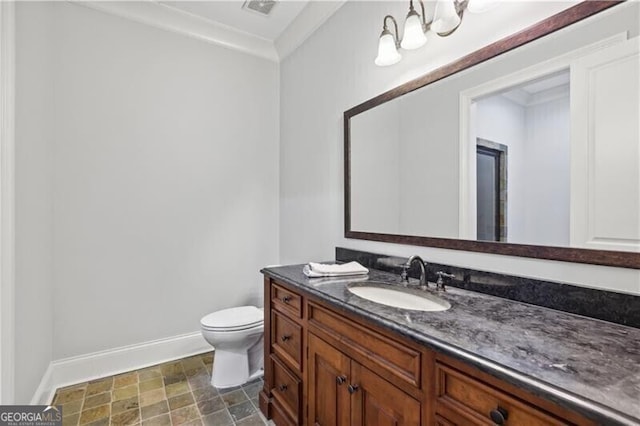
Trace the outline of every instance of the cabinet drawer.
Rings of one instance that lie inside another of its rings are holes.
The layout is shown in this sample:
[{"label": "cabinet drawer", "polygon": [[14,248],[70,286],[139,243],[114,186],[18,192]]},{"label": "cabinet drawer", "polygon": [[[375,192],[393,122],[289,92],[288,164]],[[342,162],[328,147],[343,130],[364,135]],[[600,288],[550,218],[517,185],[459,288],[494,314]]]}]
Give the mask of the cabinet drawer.
[{"label": "cabinet drawer", "polygon": [[271,301],[274,308],[290,315],[295,318],[302,318],[302,300],[301,296],[276,284],[272,284],[271,291]]},{"label": "cabinet drawer", "polygon": [[378,369],[395,376],[415,387],[420,388],[421,383],[420,379],[421,353],[404,344],[389,338],[340,316],[319,306],[309,303],[308,310],[309,324],[314,326],[333,336],[339,336],[339,341],[350,350],[360,354],[364,364],[370,364],[371,368]]},{"label": "cabinet drawer", "polygon": [[435,422],[436,426],[456,426],[452,423],[451,423],[445,419],[437,415],[435,417],[436,421]]},{"label": "cabinet drawer", "polygon": [[[564,422],[508,394],[487,385],[459,371],[438,363],[436,363],[436,413],[449,420],[451,424],[491,425],[498,424],[516,426],[524,425],[533,426],[567,425],[571,423]],[[497,418],[492,419],[492,411]],[[505,421],[499,420],[501,415]]]},{"label": "cabinet drawer", "polygon": [[301,381],[284,366],[273,354],[271,359],[273,376],[271,393],[276,402],[295,424],[300,424]]},{"label": "cabinet drawer", "polygon": [[271,311],[271,346],[273,351],[293,369],[299,372],[303,369],[301,367],[302,353],[302,330],[301,326],[283,314],[276,311]]}]

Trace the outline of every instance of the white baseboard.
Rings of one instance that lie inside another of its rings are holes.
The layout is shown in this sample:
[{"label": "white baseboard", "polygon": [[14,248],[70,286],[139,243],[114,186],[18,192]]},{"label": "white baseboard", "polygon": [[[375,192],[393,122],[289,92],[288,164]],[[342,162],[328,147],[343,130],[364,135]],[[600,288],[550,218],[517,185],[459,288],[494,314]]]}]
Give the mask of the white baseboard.
[{"label": "white baseboard", "polygon": [[57,388],[84,382],[98,378],[126,372],[201,353],[211,351],[212,347],[206,342],[199,331],[193,333],[185,334],[128,346],[88,354],[64,359],[52,361],[46,371],[32,399],[30,404],[50,404]]}]

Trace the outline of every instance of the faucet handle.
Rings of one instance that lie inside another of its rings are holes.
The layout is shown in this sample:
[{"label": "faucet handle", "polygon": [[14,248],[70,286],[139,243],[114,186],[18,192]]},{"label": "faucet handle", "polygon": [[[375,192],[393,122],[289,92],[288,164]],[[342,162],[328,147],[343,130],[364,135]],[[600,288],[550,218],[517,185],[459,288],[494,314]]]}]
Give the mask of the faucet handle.
[{"label": "faucet handle", "polygon": [[400,280],[406,282],[407,284],[409,280],[408,271],[408,267],[405,265],[402,266],[402,271],[400,275]]},{"label": "faucet handle", "polygon": [[446,291],[445,282],[444,283],[444,278],[451,279],[455,278],[454,274],[447,273],[443,271],[437,271],[436,274],[438,278],[436,282],[436,289],[439,290]]}]

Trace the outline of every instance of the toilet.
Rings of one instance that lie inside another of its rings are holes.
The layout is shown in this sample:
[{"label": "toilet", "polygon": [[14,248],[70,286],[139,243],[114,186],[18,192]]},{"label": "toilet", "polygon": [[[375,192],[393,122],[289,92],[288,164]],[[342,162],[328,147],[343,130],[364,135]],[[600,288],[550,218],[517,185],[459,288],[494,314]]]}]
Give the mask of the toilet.
[{"label": "toilet", "polygon": [[263,375],[263,350],[264,316],[263,309],[252,306],[242,306],[216,311],[201,318],[201,331],[204,339],[215,348],[211,382],[215,388],[227,388],[241,385]]}]

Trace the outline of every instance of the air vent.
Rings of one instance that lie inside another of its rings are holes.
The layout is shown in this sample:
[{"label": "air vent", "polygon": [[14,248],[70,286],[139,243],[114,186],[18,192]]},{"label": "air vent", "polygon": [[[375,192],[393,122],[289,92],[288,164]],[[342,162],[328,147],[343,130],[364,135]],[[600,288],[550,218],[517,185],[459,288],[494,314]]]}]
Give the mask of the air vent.
[{"label": "air vent", "polygon": [[267,17],[271,12],[276,3],[276,0],[246,0],[243,5],[243,9],[248,10],[252,12],[258,13]]}]

